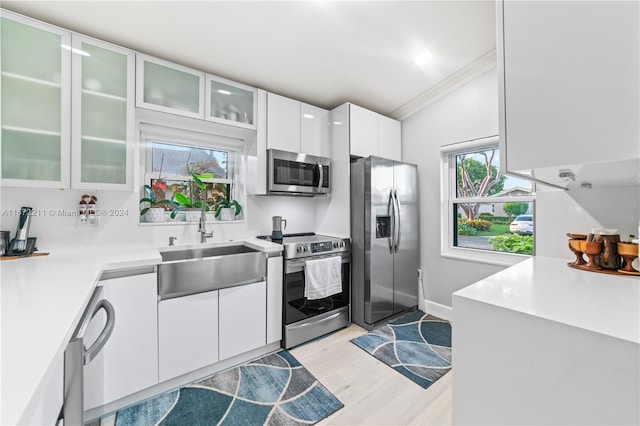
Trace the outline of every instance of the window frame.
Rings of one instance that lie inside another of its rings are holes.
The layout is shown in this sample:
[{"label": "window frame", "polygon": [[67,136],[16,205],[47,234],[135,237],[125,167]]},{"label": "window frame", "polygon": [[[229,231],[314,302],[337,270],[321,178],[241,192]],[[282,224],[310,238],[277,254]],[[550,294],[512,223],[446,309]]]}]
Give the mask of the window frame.
[{"label": "window frame", "polygon": [[[232,199],[237,200],[243,207],[242,219],[238,219],[230,221],[215,221],[220,224],[245,222],[246,218],[246,194],[244,193],[243,170],[242,166],[244,147],[244,140],[212,133],[206,133],[191,129],[168,127],[146,123],[140,123],[139,127],[142,152],[141,158],[142,164],[141,182],[140,186],[141,192],[144,185],[151,185],[151,179],[158,179],[158,173],[153,171],[153,152],[152,147],[154,142],[165,144],[190,148],[223,151],[227,152],[227,178],[218,178],[202,179],[203,182],[215,184],[219,183],[228,185],[232,194]],[[162,173],[161,178],[168,181],[191,181],[191,176]],[[185,222],[177,220],[170,220],[166,222],[152,223],[152,225],[185,224]],[[139,224],[149,225],[146,221]]]},{"label": "window frame", "polygon": [[[441,184],[441,255],[444,257],[503,266],[511,266],[535,255],[535,182],[531,182],[532,186],[532,195],[528,196],[473,197],[461,198],[457,196],[457,185],[456,181],[457,171],[456,156],[461,154],[481,151],[487,149],[500,149],[498,135],[441,146],[440,150]],[[531,202],[534,219],[534,246],[532,255],[502,252],[454,246],[455,235],[453,226],[457,224],[457,212],[454,212],[454,205],[464,203],[497,203],[514,201],[521,202]],[[500,163],[499,174],[511,176],[503,170],[503,165]],[[516,178],[522,179],[521,175]]]}]

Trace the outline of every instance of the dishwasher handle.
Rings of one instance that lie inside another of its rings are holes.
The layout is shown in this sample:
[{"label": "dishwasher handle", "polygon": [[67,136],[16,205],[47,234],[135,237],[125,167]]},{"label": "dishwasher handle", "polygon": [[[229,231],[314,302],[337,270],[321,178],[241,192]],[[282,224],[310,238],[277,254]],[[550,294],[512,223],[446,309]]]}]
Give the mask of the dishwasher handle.
[{"label": "dishwasher handle", "polygon": [[102,331],[96,340],[89,348],[85,350],[83,358],[84,365],[88,365],[100,352],[111,336],[115,323],[115,311],[112,305],[109,301],[102,299],[96,304],[91,319],[95,316],[100,309],[104,309],[107,315],[106,323]]}]

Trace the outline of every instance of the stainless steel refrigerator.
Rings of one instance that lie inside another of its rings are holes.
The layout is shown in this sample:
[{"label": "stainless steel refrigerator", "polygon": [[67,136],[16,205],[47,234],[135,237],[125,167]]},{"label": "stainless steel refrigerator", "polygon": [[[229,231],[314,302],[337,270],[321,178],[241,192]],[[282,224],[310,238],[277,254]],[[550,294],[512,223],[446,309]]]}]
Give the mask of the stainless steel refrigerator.
[{"label": "stainless steel refrigerator", "polygon": [[352,321],[368,330],[402,312],[414,309],[418,303],[419,231],[419,206],[417,166],[376,157],[366,157],[351,164],[351,222],[352,244]]}]

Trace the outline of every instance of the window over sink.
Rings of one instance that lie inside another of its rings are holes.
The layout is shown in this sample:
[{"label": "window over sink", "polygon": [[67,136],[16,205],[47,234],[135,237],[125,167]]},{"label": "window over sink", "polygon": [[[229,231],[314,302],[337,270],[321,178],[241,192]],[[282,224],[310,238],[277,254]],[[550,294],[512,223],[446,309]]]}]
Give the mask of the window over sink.
[{"label": "window over sink", "polygon": [[[243,147],[242,141],[227,137],[153,125],[141,124],[141,137],[145,167],[143,185],[148,185],[156,201],[165,200],[176,202],[180,201],[181,209],[172,215],[175,207],[169,204],[162,205],[165,211],[164,222],[199,221],[199,214],[190,215],[183,212],[187,209],[199,210],[202,197],[199,189],[191,174],[201,175],[206,174],[207,178],[201,178],[205,188],[205,198],[208,221],[214,220],[215,207],[226,200],[236,200],[242,207],[244,203],[244,193],[239,188],[240,171],[241,151]],[[244,217],[242,211],[234,220],[240,220]]]},{"label": "window over sink", "polygon": [[508,265],[516,263],[526,256],[534,254],[534,227],[535,188],[532,182],[500,173],[498,137],[490,137],[477,140],[448,145],[441,148],[442,210],[442,240],[441,253],[445,256],[496,264]]}]

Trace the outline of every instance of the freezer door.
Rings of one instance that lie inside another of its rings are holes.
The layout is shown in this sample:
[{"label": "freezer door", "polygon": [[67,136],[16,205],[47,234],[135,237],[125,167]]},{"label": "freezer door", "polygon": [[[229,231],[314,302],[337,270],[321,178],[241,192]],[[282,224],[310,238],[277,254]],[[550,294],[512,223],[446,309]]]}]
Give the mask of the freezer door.
[{"label": "freezer door", "polygon": [[403,163],[394,163],[394,191],[397,201],[399,219],[397,232],[396,245],[394,252],[393,280],[394,284],[394,305],[393,310],[394,314],[418,305],[418,272],[420,255],[419,250],[419,206],[417,166]]},{"label": "freezer door", "polygon": [[371,324],[388,317],[394,313],[394,289],[393,282],[394,278],[393,247],[393,219],[394,209],[392,196],[394,177],[394,161],[370,156],[370,166],[365,173],[365,200],[369,201],[367,207],[365,237],[368,241],[368,253],[365,253],[365,284],[364,288],[365,304],[364,322]]}]

